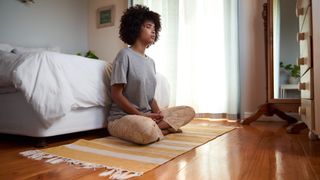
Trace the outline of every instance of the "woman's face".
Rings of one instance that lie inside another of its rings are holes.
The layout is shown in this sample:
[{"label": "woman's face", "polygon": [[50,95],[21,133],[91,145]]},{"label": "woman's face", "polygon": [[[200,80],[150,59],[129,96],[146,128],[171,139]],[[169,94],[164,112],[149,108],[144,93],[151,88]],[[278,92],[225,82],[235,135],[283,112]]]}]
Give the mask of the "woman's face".
[{"label": "woman's face", "polygon": [[146,44],[146,45],[150,45],[154,43],[155,41],[156,34],[155,33],[155,26],[153,22],[148,20],[146,21],[142,24],[140,33],[139,40]]}]

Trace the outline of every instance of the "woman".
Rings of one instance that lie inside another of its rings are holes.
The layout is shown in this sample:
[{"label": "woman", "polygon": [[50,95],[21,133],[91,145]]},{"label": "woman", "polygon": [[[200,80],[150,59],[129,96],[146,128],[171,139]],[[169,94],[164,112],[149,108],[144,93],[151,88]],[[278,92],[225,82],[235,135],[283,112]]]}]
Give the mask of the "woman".
[{"label": "woman", "polygon": [[139,144],[148,144],[162,139],[164,135],[177,132],[181,132],[180,127],[190,122],[194,117],[195,113],[191,107],[183,106],[169,108],[161,112],[154,97],[156,85],[156,73],[154,60],[144,54],[147,47],[155,43],[158,39],[161,26],[160,19],[160,15],[150,10],[146,6],[136,5],[126,10],[121,18],[120,33],[120,39],[131,47],[122,49],[114,60],[111,77],[111,91],[112,103],[109,114],[108,121],[108,130],[111,135],[117,137]]}]

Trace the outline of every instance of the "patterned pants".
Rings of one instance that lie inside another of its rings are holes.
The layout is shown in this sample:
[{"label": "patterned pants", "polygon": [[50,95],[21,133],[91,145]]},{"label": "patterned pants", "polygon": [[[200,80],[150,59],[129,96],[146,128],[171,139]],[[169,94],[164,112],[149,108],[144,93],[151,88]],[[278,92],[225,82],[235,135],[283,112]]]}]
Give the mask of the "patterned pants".
[{"label": "patterned pants", "polygon": [[[119,138],[139,144],[149,144],[163,139],[163,135],[160,128],[158,126],[155,121],[148,117],[136,115],[126,115],[119,119],[114,120],[108,122],[108,130],[111,135]],[[164,116],[163,121],[167,122],[174,130],[177,130],[188,123],[194,118],[195,114],[193,108],[186,106],[177,106],[162,110],[163,116]]]}]

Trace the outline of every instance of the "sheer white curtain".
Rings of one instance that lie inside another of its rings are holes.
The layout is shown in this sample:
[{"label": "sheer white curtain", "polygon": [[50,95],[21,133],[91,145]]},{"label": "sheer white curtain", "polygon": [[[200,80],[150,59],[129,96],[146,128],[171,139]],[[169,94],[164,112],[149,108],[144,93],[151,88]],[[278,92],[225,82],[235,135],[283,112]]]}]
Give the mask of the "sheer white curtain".
[{"label": "sheer white curtain", "polygon": [[240,95],[239,76],[238,45],[238,0],[232,0],[148,0],[134,0],[132,4],[142,4],[147,6],[152,10],[157,12],[161,15],[162,27],[159,41],[147,50],[147,54],[153,58],[156,62],[157,70],[163,74],[169,79],[171,87],[171,105],[188,105],[194,107],[197,113],[209,115],[229,115],[228,118],[237,118],[239,113],[239,93]]}]

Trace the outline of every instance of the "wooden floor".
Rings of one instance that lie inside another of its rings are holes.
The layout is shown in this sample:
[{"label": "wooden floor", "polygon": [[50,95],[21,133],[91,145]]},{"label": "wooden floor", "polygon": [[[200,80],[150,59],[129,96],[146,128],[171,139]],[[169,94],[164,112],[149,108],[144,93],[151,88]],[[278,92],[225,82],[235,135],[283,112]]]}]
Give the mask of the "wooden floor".
[{"label": "wooden floor", "polygon": [[[308,139],[306,130],[297,135],[287,134],[285,131],[286,124],[281,122],[255,122],[248,126],[242,126],[235,122],[219,121],[216,124],[221,124],[240,127],[239,128],[195,149],[180,156],[136,179],[180,179],[195,180],[216,179],[223,180],[231,179],[248,180],[246,179],[261,180],[266,179],[311,180],[320,179],[320,141],[311,142]],[[29,160],[18,155],[19,152],[33,148],[31,139],[17,136],[0,135],[0,179],[8,180],[17,179],[102,179],[98,175],[102,170],[79,169],[65,164],[52,165],[41,161]],[[102,131],[94,131],[85,133],[57,137],[49,139],[50,146],[54,146],[69,143],[79,138],[91,139],[106,136],[106,132]]]}]

